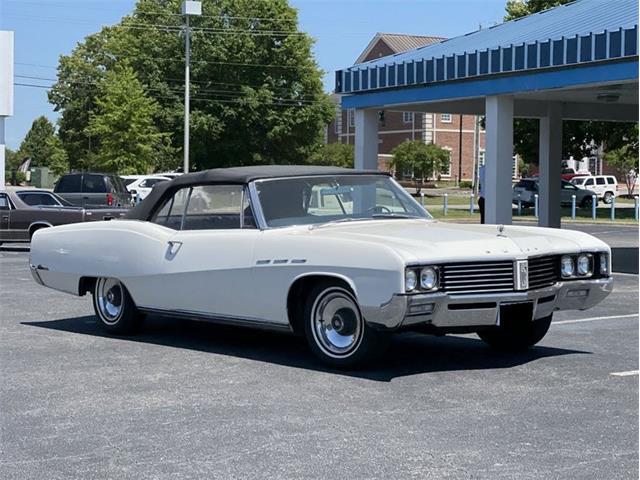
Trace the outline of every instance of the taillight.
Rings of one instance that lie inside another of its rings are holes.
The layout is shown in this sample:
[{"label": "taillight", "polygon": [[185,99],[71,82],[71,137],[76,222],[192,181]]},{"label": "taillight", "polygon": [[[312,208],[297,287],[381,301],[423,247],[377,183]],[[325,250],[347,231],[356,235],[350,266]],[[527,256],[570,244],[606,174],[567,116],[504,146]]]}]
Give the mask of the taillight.
[{"label": "taillight", "polygon": [[107,204],[108,206],[112,206],[113,204],[113,197],[112,193],[107,193]]}]

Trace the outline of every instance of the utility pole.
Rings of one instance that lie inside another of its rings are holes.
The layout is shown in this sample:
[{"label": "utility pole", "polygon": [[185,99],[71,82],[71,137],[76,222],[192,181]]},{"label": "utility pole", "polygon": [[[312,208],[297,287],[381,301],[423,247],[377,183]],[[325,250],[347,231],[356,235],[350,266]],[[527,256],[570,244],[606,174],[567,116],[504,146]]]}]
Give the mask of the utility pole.
[{"label": "utility pole", "polygon": [[190,16],[198,16],[202,14],[202,5],[200,1],[195,1],[187,0],[182,2],[182,13],[185,17],[186,22],[185,37],[185,88],[184,111],[184,152],[183,173],[189,173],[189,152],[190,130]]}]

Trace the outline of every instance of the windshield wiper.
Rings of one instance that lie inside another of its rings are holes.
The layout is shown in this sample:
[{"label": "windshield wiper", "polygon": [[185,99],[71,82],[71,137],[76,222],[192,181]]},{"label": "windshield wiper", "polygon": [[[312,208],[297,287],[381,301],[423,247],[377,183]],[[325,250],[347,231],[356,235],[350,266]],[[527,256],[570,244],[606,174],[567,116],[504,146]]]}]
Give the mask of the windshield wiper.
[{"label": "windshield wiper", "polygon": [[313,224],[309,226],[310,231],[311,230],[335,224],[356,221],[371,220],[371,218],[361,218],[347,217],[332,220],[318,224]]},{"label": "windshield wiper", "polygon": [[393,213],[380,213],[378,214],[374,214],[373,213],[372,218],[389,218],[408,219],[418,219],[422,217],[420,217],[412,215]]}]

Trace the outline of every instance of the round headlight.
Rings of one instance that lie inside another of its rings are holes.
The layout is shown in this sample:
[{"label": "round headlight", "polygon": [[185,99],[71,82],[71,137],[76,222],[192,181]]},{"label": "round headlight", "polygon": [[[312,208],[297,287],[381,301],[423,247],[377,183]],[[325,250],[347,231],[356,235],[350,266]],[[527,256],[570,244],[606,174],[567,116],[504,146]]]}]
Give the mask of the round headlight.
[{"label": "round headlight", "polygon": [[588,276],[591,272],[591,260],[589,256],[583,254],[578,257],[577,262],[577,271],[578,275],[583,276]]},{"label": "round headlight", "polygon": [[561,259],[561,273],[563,277],[570,277],[574,275],[574,265],[573,258],[570,256],[565,255]]},{"label": "round headlight", "polygon": [[435,269],[431,267],[426,267],[421,270],[420,275],[420,285],[422,289],[427,290],[431,290],[437,287],[438,282],[438,278],[437,273]]},{"label": "round headlight", "polygon": [[608,254],[604,253],[599,254],[600,263],[599,269],[601,275],[608,275],[609,273],[609,258]]},{"label": "round headlight", "polygon": [[406,270],[405,275],[405,291],[408,292],[415,290],[417,286],[417,276],[415,271],[413,270]]}]

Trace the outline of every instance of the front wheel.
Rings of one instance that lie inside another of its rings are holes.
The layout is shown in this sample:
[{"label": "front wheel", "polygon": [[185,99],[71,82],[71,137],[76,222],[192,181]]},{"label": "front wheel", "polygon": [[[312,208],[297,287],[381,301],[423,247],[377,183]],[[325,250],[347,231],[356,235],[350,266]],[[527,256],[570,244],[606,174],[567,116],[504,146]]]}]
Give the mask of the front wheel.
[{"label": "front wheel", "polygon": [[603,196],[603,202],[606,204],[612,204],[613,194],[612,192],[605,192],[605,193]]},{"label": "front wheel", "polygon": [[531,321],[520,319],[507,319],[499,326],[478,332],[478,336],[493,348],[504,351],[515,351],[524,350],[538,343],[546,334],[550,326],[552,319],[552,315],[543,318]]},{"label": "front wheel", "polygon": [[305,332],[307,340],[314,354],[325,363],[333,367],[342,368],[350,368],[363,365],[381,355],[388,345],[389,333],[375,330],[366,324],[354,295],[350,291],[338,284],[323,282],[312,289],[307,299],[304,312]]},{"label": "front wheel", "polygon": [[104,329],[110,333],[117,334],[126,334],[134,332],[138,328],[140,321],[140,315],[130,295],[124,286],[119,280],[112,278],[98,278],[93,289],[93,304],[96,315]]}]

